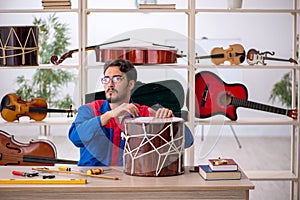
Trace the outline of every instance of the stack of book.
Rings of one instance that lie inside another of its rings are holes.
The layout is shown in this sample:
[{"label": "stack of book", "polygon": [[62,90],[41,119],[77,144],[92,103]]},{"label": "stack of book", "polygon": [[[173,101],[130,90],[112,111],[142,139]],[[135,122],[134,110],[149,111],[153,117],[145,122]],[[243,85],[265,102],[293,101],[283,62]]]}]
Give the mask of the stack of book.
[{"label": "stack of book", "polygon": [[71,7],[71,1],[69,0],[42,0],[42,5],[44,9],[70,9]]},{"label": "stack of book", "polygon": [[241,179],[241,172],[238,167],[238,164],[232,159],[222,159],[218,158],[220,159],[209,159],[208,161],[209,165],[199,165],[199,173],[203,179],[208,180],[237,180]]}]

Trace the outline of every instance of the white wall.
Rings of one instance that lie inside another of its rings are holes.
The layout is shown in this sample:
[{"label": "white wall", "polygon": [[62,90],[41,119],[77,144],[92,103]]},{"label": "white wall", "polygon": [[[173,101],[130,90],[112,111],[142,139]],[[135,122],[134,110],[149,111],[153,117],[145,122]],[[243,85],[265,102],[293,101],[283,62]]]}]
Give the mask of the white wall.
[{"label": "white wall", "polygon": [[[209,51],[217,45],[225,45],[235,41],[243,45],[246,51],[251,48],[255,48],[261,51],[271,50],[276,52],[276,57],[288,58],[292,57],[293,44],[292,41],[293,34],[292,15],[288,14],[259,14],[255,13],[242,14],[236,13],[232,14],[224,13],[219,14],[203,13],[198,13],[196,19],[196,39],[198,55],[209,54]],[[130,36],[136,39],[141,39],[147,42],[164,42],[177,45],[180,50],[185,50],[186,46],[182,45],[187,36],[188,23],[187,22],[187,15],[183,13],[142,13],[138,14],[126,13],[116,14],[118,13],[92,13],[88,16],[89,20],[88,29],[88,45],[96,45],[117,38]],[[239,82],[245,84],[248,88],[250,100],[261,102],[266,104],[270,104],[269,99],[270,92],[274,83],[280,80],[283,75],[288,70],[245,70],[241,69],[237,70],[223,70],[221,65],[218,69],[224,81],[228,83]],[[139,81],[148,82],[173,78],[179,79],[181,82],[185,82],[187,74],[184,70],[165,69],[157,70],[139,70]],[[0,79],[0,96],[12,92],[17,88],[15,81],[16,75],[25,74],[30,77],[33,70],[17,70],[1,70]],[[255,8],[262,9],[266,8],[285,9],[290,9],[293,5],[292,0],[244,0],[243,8]],[[38,16],[48,17],[48,13],[40,14],[36,13],[28,14],[0,14],[0,25],[32,25],[33,17]],[[70,24],[70,36],[72,39],[69,49],[76,49],[78,45],[77,23],[78,24],[77,14],[67,13],[57,13],[61,21]],[[89,4],[91,8],[99,8],[102,6],[106,8],[111,8],[117,5],[123,8],[134,8],[135,4],[135,0],[121,0],[123,1],[109,0],[101,1],[95,0],[91,0]],[[11,8],[41,8],[41,1],[33,0],[19,1],[21,0],[12,0],[8,1],[2,0],[0,9]],[[102,71],[100,70],[89,70],[88,92],[96,91],[102,88],[99,81]],[[198,7],[211,8],[226,8],[226,0],[198,0],[196,3]],[[239,117],[276,117],[276,115],[262,112],[239,108],[238,113]],[[264,134],[265,130],[260,127],[252,127],[238,126],[237,132],[251,135]],[[289,133],[289,127],[276,127],[270,130],[272,135],[285,134]],[[188,1],[176,0],[172,0],[172,3],[176,3],[178,8],[185,8]],[[95,53],[90,50],[88,58],[90,62],[95,62]],[[69,92],[75,96],[79,96],[75,85]],[[72,63],[78,58],[74,54],[74,58],[65,62]],[[77,7],[78,1],[72,1],[73,7]],[[170,3],[170,1],[158,1],[160,3]],[[201,40],[202,37],[206,37],[210,40]],[[209,60],[200,61],[206,64]],[[172,35],[169,39],[165,34]],[[274,105],[281,106],[278,102]]]}]

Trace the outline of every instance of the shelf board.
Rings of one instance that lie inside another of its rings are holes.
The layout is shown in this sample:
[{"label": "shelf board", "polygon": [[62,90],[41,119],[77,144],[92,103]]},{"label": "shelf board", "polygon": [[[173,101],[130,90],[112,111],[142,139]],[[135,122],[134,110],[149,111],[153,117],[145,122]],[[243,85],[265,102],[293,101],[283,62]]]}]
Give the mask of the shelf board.
[{"label": "shelf board", "polygon": [[3,13],[8,14],[19,14],[17,13],[21,14],[30,13],[28,14],[35,13],[40,13],[57,12],[73,12],[78,13],[79,11],[79,9],[75,8],[71,9],[0,9],[0,13],[5,14]]},{"label": "shelf board", "polygon": [[[196,13],[299,13],[300,11],[299,9],[209,9],[205,8],[203,9],[195,9]],[[100,8],[88,8],[87,10],[86,8],[86,13],[96,12],[101,13],[142,13],[159,12],[180,13],[187,13],[191,11],[191,9],[114,9],[104,8],[106,9]],[[0,13],[12,14],[23,13],[38,13],[59,12],[79,12],[79,8],[63,9],[44,9],[40,8],[42,9],[0,9]]]},{"label": "shelf board", "polygon": [[271,170],[273,171],[267,170],[248,170],[250,171],[244,170],[244,172],[248,178],[252,181],[267,181],[286,180],[297,180],[297,176],[290,171],[288,170]]},{"label": "shelf board", "polygon": [[209,68],[218,69],[239,69],[237,70],[246,69],[288,69],[286,70],[295,69],[300,69],[300,66],[296,65],[288,65],[284,64],[280,65],[281,64],[275,65],[225,65],[212,65],[196,64],[195,67],[199,69],[206,68],[211,69]]},{"label": "shelf board", "polygon": [[[206,9],[195,9],[196,14],[201,13],[299,13],[300,11],[299,9],[210,9],[204,8]],[[181,13],[187,13],[191,11],[191,9],[113,9],[105,8],[107,9],[95,8],[89,8],[85,10],[87,13],[96,12],[103,13],[108,12],[112,13],[116,12],[120,13],[135,13],[156,12],[168,12],[172,13],[176,12]]]},{"label": "shelf board", "polygon": [[[136,65],[134,66],[138,69],[171,69],[169,68],[174,69],[187,69],[188,67],[187,65],[179,64],[155,64],[151,65],[149,64],[147,65]],[[103,68],[103,64],[101,65],[91,65],[86,68],[88,69],[96,69]]]},{"label": "shelf board", "polygon": [[300,11],[299,9],[196,9],[196,13],[198,14],[199,13],[299,13]]},{"label": "shelf board", "polygon": [[239,119],[236,121],[232,121],[224,117],[225,118],[218,118],[210,117],[212,118],[204,119],[195,118],[195,124],[198,125],[292,125],[299,126],[299,122],[296,120],[291,119],[287,117],[281,118],[243,118]]},{"label": "shelf board", "polygon": [[34,126],[51,125],[71,125],[75,118],[73,117],[57,117],[49,118],[48,117],[41,121],[36,121],[27,119],[23,121],[22,120],[20,121],[9,122],[5,121],[2,119],[0,119],[0,126]]},{"label": "shelf board", "polygon": [[165,12],[174,13],[185,13],[190,11],[187,9],[107,9],[89,8],[91,9],[86,9],[87,14],[88,13],[93,13],[91,12],[98,13],[146,13],[153,12],[162,12],[167,13]]},{"label": "shelf board", "polygon": [[41,64],[37,66],[0,66],[0,69],[10,69],[8,70],[17,69],[22,69],[20,70],[27,69],[79,69],[79,65],[59,65],[45,64]]}]

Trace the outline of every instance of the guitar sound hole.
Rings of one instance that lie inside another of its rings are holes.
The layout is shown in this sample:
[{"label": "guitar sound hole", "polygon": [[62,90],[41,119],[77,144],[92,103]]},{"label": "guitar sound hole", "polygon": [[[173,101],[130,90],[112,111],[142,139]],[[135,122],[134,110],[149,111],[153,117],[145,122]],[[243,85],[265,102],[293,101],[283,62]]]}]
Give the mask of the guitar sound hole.
[{"label": "guitar sound hole", "polygon": [[231,96],[228,92],[224,91],[225,92],[221,92],[218,96],[218,101],[217,101],[220,107],[224,107],[225,109],[229,104],[230,106],[231,100]]}]

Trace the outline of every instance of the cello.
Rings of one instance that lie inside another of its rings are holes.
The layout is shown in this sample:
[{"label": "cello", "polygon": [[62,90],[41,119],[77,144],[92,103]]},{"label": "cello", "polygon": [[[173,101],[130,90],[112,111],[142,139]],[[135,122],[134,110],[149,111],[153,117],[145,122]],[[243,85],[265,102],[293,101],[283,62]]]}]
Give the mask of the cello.
[{"label": "cello", "polygon": [[32,140],[28,143],[22,143],[15,140],[13,135],[11,135],[4,131],[0,130],[0,165],[12,165],[45,166],[52,166],[56,163],[67,164],[77,164],[77,161],[60,159],[56,158],[57,154],[56,147],[51,141],[47,140]]},{"label": "cello", "polygon": [[[177,62],[177,58],[185,57],[185,55],[177,54],[177,49],[173,46],[159,44],[155,43],[151,43],[152,46],[131,47],[129,46],[112,47],[100,48],[105,45],[122,42],[130,40],[130,38],[123,39],[114,41],[92,46],[86,47],[85,50],[94,50],[96,55],[96,62],[105,62],[119,58],[126,59],[124,60],[129,60],[132,64],[136,65],[155,64],[172,64]],[[57,65],[61,64],[66,58],[71,58],[73,53],[79,52],[79,48],[68,52],[64,54],[59,58],[55,54],[50,59],[52,64]]]},{"label": "cello", "polygon": [[46,117],[48,112],[64,113],[68,113],[67,117],[72,117],[73,115],[72,114],[78,112],[75,110],[71,110],[72,106],[69,110],[57,109],[48,109],[47,102],[42,98],[34,98],[30,101],[25,101],[21,99],[21,97],[15,94],[8,94],[3,97],[3,98],[2,97],[0,110],[2,118],[7,121],[10,122],[17,120],[19,120],[20,117],[25,116],[29,116],[31,120],[32,119],[37,121],[41,121],[42,120]]}]

